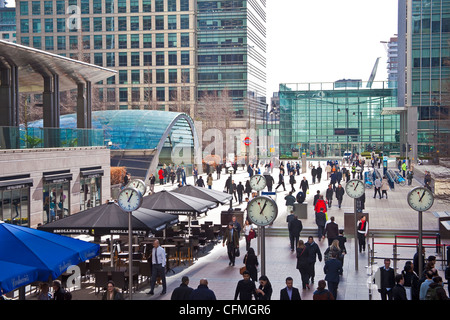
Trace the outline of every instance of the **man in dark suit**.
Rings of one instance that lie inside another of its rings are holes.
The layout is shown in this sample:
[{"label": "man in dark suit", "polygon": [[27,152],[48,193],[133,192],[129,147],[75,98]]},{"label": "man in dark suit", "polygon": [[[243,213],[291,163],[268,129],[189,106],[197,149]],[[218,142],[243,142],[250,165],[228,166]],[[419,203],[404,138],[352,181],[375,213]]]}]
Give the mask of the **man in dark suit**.
[{"label": "man in dark suit", "polygon": [[189,282],[189,278],[187,276],[183,276],[182,278],[182,282],[179,287],[175,288],[172,294],[171,299],[172,300],[189,300],[190,295],[193,290],[194,289],[188,286]]},{"label": "man in dark suit", "polygon": [[393,300],[408,300],[407,297],[406,290],[404,287],[404,278],[402,274],[397,274],[395,277],[396,286],[392,289],[393,295]]},{"label": "man in dark suit", "polygon": [[325,279],[327,282],[329,291],[332,293],[336,300],[337,300],[337,293],[338,285],[340,280],[340,276],[343,273],[341,261],[337,259],[337,253],[332,251],[331,255],[331,259],[325,262],[324,269],[324,273],[326,274]]},{"label": "man in dark suit", "polygon": [[294,287],[293,286],[293,281],[292,277],[287,277],[286,280],[286,287],[280,291],[280,300],[301,300],[301,297],[298,289]]},{"label": "man in dark suit", "polygon": [[384,267],[380,267],[378,271],[379,272],[380,280],[380,286],[378,290],[381,295],[381,299],[384,300],[392,300],[393,296],[392,295],[392,289],[394,288],[395,284],[395,273],[394,269],[390,267],[390,259],[386,258],[384,261]]},{"label": "man in dark suit", "polygon": [[288,225],[289,235],[290,239],[291,251],[293,252],[297,246],[298,240],[299,242],[300,232],[301,232],[303,227],[301,222],[296,215],[294,215],[294,219],[289,222]]},{"label": "man in dark suit", "polygon": [[228,228],[225,233],[223,240],[223,246],[227,245],[227,251],[230,262],[229,263],[229,267],[230,265],[234,266],[235,264],[235,249],[240,247],[239,246],[239,236],[237,231],[233,227],[233,222],[228,223]]}]

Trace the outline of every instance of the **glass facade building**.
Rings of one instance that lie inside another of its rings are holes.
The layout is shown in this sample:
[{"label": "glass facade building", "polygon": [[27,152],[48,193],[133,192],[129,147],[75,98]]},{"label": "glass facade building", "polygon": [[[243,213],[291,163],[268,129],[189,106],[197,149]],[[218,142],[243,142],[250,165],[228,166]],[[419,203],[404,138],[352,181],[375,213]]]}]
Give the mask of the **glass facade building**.
[{"label": "glass facade building", "polygon": [[405,124],[403,132],[407,135],[407,143],[411,146],[410,150],[414,159],[421,158],[437,158],[450,155],[449,141],[450,137],[449,99],[450,61],[450,0],[399,0],[399,21],[407,21],[407,24],[399,23],[398,37],[405,54],[399,56],[399,80],[399,106],[404,106],[407,112],[403,115]]},{"label": "glass facade building", "polygon": [[243,0],[223,0],[219,1],[197,0],[198,10],[197,20],[198,66],[198,98],[200,99],[206,95],[214,95],[220,98],[225,90],[233,101],[235,118],[247,119],[251,116],[262,118],[262,110],[266,110],[266,5],[264,0],[247,1]]},{"label": "glass facade building", "polygon": [[280,84],[279,90],[280,108],[279,133],[280,145],[280,157],[284,158],[297,157],[304,152],[308,155],[312,153],[320,157],[342,157],[346,150],[359,153],[363,152],[382,151],[386,153],[399,152],[399,115],[382,116],[381,112],[383,108],[397,106],[396,96],[397,92],[395,88],[390,88],[387,82],[375,82],[368,88],[364,82],[359,81],[339,81],[331,83]]}]

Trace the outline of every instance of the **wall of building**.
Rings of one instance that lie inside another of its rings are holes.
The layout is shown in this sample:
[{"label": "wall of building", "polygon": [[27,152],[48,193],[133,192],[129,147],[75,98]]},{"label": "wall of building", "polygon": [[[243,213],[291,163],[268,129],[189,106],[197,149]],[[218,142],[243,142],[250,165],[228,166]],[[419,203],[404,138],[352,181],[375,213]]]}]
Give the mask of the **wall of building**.
[{"label": "wall of building", "polygon": [[80,182],[81,174],[80,169],[84,168],[99,167],[103,170],[103,175],[101,178],[101,204],[110,198],[110,150],[105,147],[84,147],[82,148],[65,148],[41,149],[0,150],[0,179],[13,176],[28,175],[33,179],[33,185],[30,189],[29,200],[29,227],[35,227],[43,222],[43,203],[44,199],[43,190],[44,180],[43,176],[45,172],[54,172],[64,170],[69,170],[72,175],[72,179],[70,182],[70,215],[80,211],[81,193]]}]

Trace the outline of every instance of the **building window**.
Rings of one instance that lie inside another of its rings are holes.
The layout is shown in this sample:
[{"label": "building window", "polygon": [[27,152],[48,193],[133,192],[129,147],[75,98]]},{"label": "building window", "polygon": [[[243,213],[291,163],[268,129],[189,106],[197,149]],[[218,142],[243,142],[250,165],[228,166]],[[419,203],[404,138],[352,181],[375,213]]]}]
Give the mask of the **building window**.
[{"label": "building window", "polygon": [[189,51],[182,51],[181,54],[181,65],[189,65],[190,63],[190,56]]},{"label": "building window", "polygon": [[29,14],[29,6],[28,1],[20,1],[20,15],[23,16],[28,16]]},{"label": "building window", "polygon": [[41,19],[33,19],[33,33],[41,33]]},{"label": "building window", "polygon": [[156,66],[164,66],[165,62],[164,52],[157,52],[156,55]]},{"label": "building window", "polygon": [[177,19],[176,15],[169,15],[168,18],[168,28],[169,30],[173,30],[177,29]]},{"label": "building window", "polygon": [[170,69],[169,72],[169,83],[171,83],[172,84],[177,83],[177,69]]},{"label": "building window", "polygon": [[127,35],[123,34],[120,34],[118,37],[118,48],[121,49],[127,49]]},{"label": "building window", "polygon": [[81,188],[80,196],[80,210],[82,211],[93,207],[100,206],[102,201],[101,202],[102,179],[102,175],[95,175],[91,176],[81,176],[80,181],[80,190]]},{"label": "building window", "polygon": [[152,66],[152,52],[144,52],[143,55],[144,62],[144,66]]},{"label": "building window", "polygon": [[190,46],[190,42],[189,33],[181,33],[180,38],[180,43],[181,47],[188,47]]},{"label": "building window", "polygon": [[93,20],[93,27],[95,32],[101,32],[103,30],[102,25],[102,18],[100,17],[95,17]]},{"label": "building window", "polygon": [[40,1],[32,1],[32,15],[41,15],[41,5]]},{"label": "building window", "polygon": [[113,52],[107,52],[106,55],[106,66],[109,67],[115,67],[115,53]]},{"label": "building window", "polygon": [[155,0],[155,12],[163,12],[164,10],[164,0]]},{"label": "building window", "polygon": [[155,42],[156,48],[164,48],[164,34],[156,34],[156,44]]},{"label": "building window", "polygon": [[132,84],[140,84],[140,70],[131,70],[131,80]]},{"label": "building window", "polygon": [[114,2],[116,1],[112,0],[105,0],[105,13],[114,13]]},{"label": "building window", "polygon": [[94,35],[94,49],[103,49],[103,42],[102,35]]},{"label": "building window", "polygon": [[172,34],[168,34],[168,47],[171,48],[176,48],[177,46],[177,34],[173,33]]},{"label": "building window", "polygon": [[130,30],[134,31],[138,31],[139,29],[139,17],[137,16],[132,16],[130,19]]},{"label": "building window", "polygon": [[180,29],[189,29],[189,15],[180,15]]},{"label": "building window", "polygon": [[168,65],[171,66],[176,66],[177,64],[177,52],[175,51],[173,51],[168,53]]},{"label": "building window", "polygon": [[120,88],[119,91],[119,102],[127,102],[128,100],[128,89],[126,88]]},{"label": "building window", "polygon": [[[7,180],[3,180],[0,189],[0,221],[4,221],[6,223],[10,223],[16,225],[29,226],[30,205],[29,202],[30,190],[30,186],[32,186],[32,182],[29,182],[17,185],[15,184],[8,185]],[[28,180],[29,178],[25,179]]]},{"label": "building window", "polygon": [[130,0],[130,12],[133,13],[138,13],[139,11],[139,0]]},{"label": "building window", "polygon": [[22,19],[20,20],[20,24],[21,32],[24,33],[29,33],[29,20],[27,19]]},{"label": "building window", "polygon": [[156,93],[157,97],[157,101],[165,101],[165,89],[164,87],[162,88],[157,88]]},{"label": "building window", "polygon": [[43,222],[44,224],[58,219],[66,217],[70,215],[70,180],[62,179],[56,179],[52,181],[44,181],[43,188],[43,197],[44,201],[43,206]]},{"label": "building window", "polygon": [[130,48],[135,48],[135,49],[140,47],[139,42],[139,34],[131,34],[130,43]]},{"label": "building window", "polygon": [[155,16],[155,29],[158,30],[164,30],[164,16]]},{"label": "building window", "polygon": [[118,13],[126,13],[127,1],[125,0],[118,0]]},{"label": "building window", "polygon": [[142,8],[143,12],[151,12],[151,0],[143,0],[142,3]]},{"label": "building window", "polygon": [[151,16],[143,16],[143,30],[147,31],[151,30],[152,24],[151,20]]},{"label": "building window", "polygon": [[57,31],[58,33],[62,33],[65,32],[66,22],[64,18],[58,18],[57,21]]},{"label": "building window", "polygon": [[144,34],[143,37],[143,48],[152,48],[152,35],[150,34]]},{"label": "building window", "polygon": [[127,17],[118,17],[118,30],[121,31],[126,31],[127,29]]},{"label": "building window", "polygon": [[176,1],[178,0],[167,0],[167,11],[171,12],[175,12],[176,10]]},{"label": "building window", "polygon": [[128,74],[127,70],[120,70],[119,73],[119,84],[127,84],[128,82]]},{"label": "building window", "polygon": [[44,14],[47,15],[52,15],[53,13],[53,1],[44,1]]},{"label": "building window", "polygon": [[138,52],[132,52],[131,55],[131,66],[139,66],[140,64],[140,53]]},{"label": "building window", "polygon": [[128,61],[127,60],[127,52],[119,52],[119,66],[127,66]]},{"label": "building window", "polygon": [[66,48],[66,37],[64,36],[58,36],[57,39],[57,49],[60,50],[64,50],[65,52]]},{"label": "building window", "polygon": [[51,51],[54,50],[54,38],[51,36],[46,36],[45,39],[45,50]]},{"label": "building window", "polygon": [[156,70],[156,83],[159,84],[164,84],[165,82],[165,70]]}]

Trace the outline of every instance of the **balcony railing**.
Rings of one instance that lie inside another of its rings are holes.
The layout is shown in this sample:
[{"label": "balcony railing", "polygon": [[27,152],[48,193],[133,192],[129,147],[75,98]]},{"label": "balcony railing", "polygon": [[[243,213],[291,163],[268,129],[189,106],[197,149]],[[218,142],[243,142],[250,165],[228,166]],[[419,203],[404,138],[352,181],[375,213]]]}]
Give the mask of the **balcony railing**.
[{"label": "balcony railing", "polygon": [[61,148],[76,147],[99,146],[105,146],[104,130],[98,129],[71,129],[51,128],[0,127],[0,149],[21,149],[44,148]]}]

